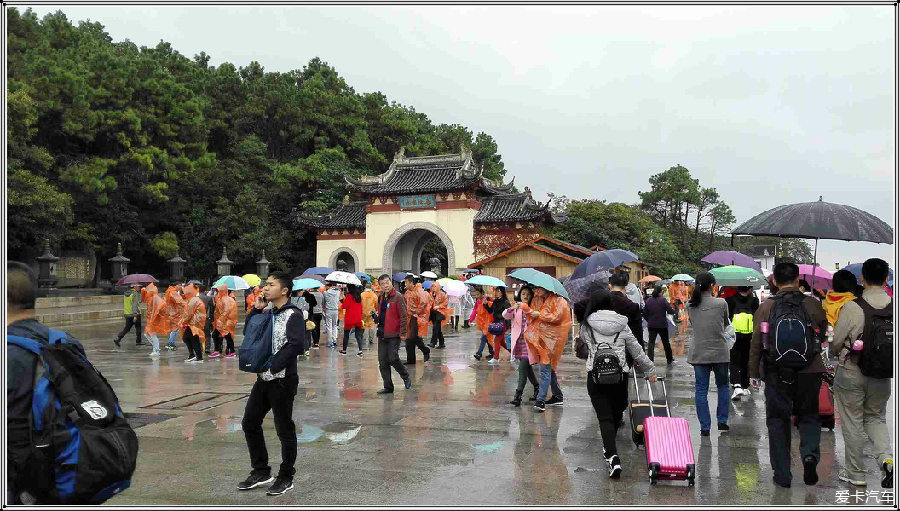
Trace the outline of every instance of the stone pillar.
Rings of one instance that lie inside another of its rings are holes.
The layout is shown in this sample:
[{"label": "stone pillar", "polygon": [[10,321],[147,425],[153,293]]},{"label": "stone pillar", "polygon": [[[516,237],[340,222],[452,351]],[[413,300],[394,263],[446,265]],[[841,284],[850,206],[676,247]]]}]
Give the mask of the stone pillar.
[{"label": "stone pillar", "polygon": [[187,261],[180,257],[179,253],[177,251],[175,256],[167,261],[170,268],[170,278],[171,282],[176,283],[182,281],[184,277],[185,266]]},{"label": "stone pillar", "polygon": [[263,250],[261,259],[256,262],[256,266],[257,274],[262,280],[266,280],[269,274],[269,266],[270,262],[266,258]]},{"label": "stone pillar", "polygon": [[228,259],[225,246],[223,246],[223,251],[222,256],[220,260],[216,262],[217,266],[217,276],[220,277],[230,275],[232,266],[234,262]]},{"label": "stone pillar", "polygon": [[60,259],[52,254],[50,250],[50,243],[48,238],[44,238],[44,253],[36,259],[39,265],[38,286],[43,289],[52,289],[57,282],[55,274],[56,266],[56,262]]},{"label": "stone pillar", "polygon": [[109,260],[112,264],[112,274],[111,281],[115,283],[116,282],[128,274],[128,264],[131,260],[125,257],[124,257],[121,243],[117,243],[117,255]]}]

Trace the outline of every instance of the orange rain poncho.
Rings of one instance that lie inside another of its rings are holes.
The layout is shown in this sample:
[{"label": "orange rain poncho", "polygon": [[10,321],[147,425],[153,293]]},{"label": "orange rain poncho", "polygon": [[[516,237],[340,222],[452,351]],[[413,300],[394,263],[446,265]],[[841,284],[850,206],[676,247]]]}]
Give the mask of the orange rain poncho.
[{"label": "orange rain poncho", "polygon": [[442,326],[447,324],[450,318],[453,314],[453,309],[448,306],[448,296],[441,288],[440,284],[434,281],[430,290],[434,300],[433,309],[443,314],[444,318],[441,324]]},{"label": "orange rain poncho", "polygon": [[152,296],[158,294],[158,288],[152,283],[151,283],[141,289],[141,297],[143,303],[149,306]]},{"label": "orange rain poncho", "polygon": [[[529,327],[526,333],[526,340],[531,348],[535,349],[540,359],[541,364],[550,364],[553,370],[555,371],[562,356],[568,337],[572,321],[568,302],[561,296],[551,293],[543,298],[537,296],[532,300],[531,309],[540,313],[537,318],[529,317]],[[531,323],[535,323],[533,329]]]},{"label": "orange rain poncho", "polygon": [[376,292],[370,289],[367,289],[361,293],[362,305],[362,321],[364,329],[369,330],[374,329],[376,325],[370,313],[376,310],[378,298]]},{"label": "orange rain poncho", "polygon": [[246,312],[249,313],[253,307],[254,304],[257,300],[262,291],[258,286],[253,286],[246,294],[246,300],[245,298],[246,306]]},{"label": "orange rain poncho", "polygon": [[159,336],[167,336],[172,330],[169,326],[169,318],[165,315],[166,301],[158,295],[157,288],[148,286],[146,295],[147,303],[147,323],[144,333],[150,336],[156,335]]},{"label": "orange rain poncho", "polygon": [[184,287],[185,296],[187,303],[181,321],[182,328],[189,328],[193,334],[199,338],[203,347],[205,348],[205,338],[204,329],[207,317],[206,308],[202,300],[197,296],[198,290],[192,283]]},{"label": "orange rain poncho", "polygon": [[185,304],[184,299],[179,292],[177,286],[169,286],[166,291],[165,298],[165,304],[161,313],[163,316],[168,330],[167,334],[173,331],[180,330],[182,317],[184,312]]},{"label": "orange rain poncho", "polygon": [[215,299],[214,318],[213,328],[223,336],[230,335],[234,338],[238,316],[238,312],[235,298],[228,292],[226,285],[222,284],[216,288],[217,292]]},{"label": "orange rain poncho", "polygon": [[493,300],[486,297],[476,301],[475,308],[475,324],[477,328],[486,338],[488,342],[493,346],[494,340],[494,336],[488,332],[489,325],[493,320],[492,314],[485,309],[483,305],[485,302],[491,307]]},{"label": "orange rain poncho", "polygon": [[413,288],[407,290],[405,294],[407,305],[408,318],[415,317],[418,330],[418,337],[427,337],[428,333],[429,317],[433,299],[430,294],[425,291],[419,283]]}]

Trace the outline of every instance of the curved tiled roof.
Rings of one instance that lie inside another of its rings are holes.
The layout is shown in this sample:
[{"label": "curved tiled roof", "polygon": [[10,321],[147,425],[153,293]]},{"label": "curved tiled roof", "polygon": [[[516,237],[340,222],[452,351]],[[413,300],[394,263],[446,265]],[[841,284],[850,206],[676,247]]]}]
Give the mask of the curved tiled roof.
[{"label": "curved tiled roof", "polygon": [[497,195],[483,199],[481,208],[475,217],[474,222],[479,223],[529,221],[544,218],[554,221],[548,205],[541,205],[535,202],[527,192],[518,194],[511,194]]},{"label": "curved tiled roof", "polygon": [[324,215],[315,216],[299,215],[299,222],[310,227],[322,229],[331,228],[365,228],[366,209],[367,201],[356,201],[343,204],[335,208],[332,213]]}]

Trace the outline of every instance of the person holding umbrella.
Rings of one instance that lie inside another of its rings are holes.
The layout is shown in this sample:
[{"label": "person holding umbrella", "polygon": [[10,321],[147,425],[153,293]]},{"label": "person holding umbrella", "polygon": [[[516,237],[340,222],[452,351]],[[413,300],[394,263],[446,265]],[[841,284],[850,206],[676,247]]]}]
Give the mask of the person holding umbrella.
[{"label": "person holding umbrella", "polygon": [[760,302],[753,292],[752,287],[748,286],[741,286],[736,288],[736,294],[731,295],[725,299],[728,306],[729,314],[736,333],[736,341],[730,352],[730,380],[733,388],[732,401],[740,401],[741,395],[750,396],[749,383],[749,353],[753,330],[753,317],[759,307]]},{"label": "person holding umbrella", "polygon": [[135,283],[125,292],[123,304],[123,316],[125,320],[125,327],[119,333],[114,340],[116,347],[121,347],[121,340],[133,327],[135,328],[136,346],[143,346],[144,344],[141,338],[142,332],[141,324],[140,295],[141,286],[140,283]]},{"label": "person holding umbrella", "polygon": [[[535,348],[539,356],[540,385],[537,400],[534,405],[534,410],[540,413],[544,411],[546,406],[553,406],[562,405],[564,397],[558,383],[556,375],[556,370],[568,337],[572,321],[570,308],[565,298],[540,286],[535,286],[535,297],[532,301],[532,309],[528,314],[528,319],[536,324],[529,341],[529,348]],[[547,393],[552,390],[552,397],[547,401]]]}]

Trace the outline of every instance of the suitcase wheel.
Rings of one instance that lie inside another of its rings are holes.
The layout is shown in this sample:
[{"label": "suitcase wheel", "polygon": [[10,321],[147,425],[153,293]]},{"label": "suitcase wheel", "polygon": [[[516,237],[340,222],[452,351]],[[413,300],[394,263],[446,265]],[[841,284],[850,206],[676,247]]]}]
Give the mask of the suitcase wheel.
[{"label": "suitcase wheel", "polygon": [[656,463],[652,463],[649,467],[649,477],[651,485],[656,485],[659,477],[660,466]]},{"label": "suitcase wheel", "polygon": [[687,468],[687,479],[689,487],[693,487],[695,483],[695,466],[693,465],[688,465]]}]

